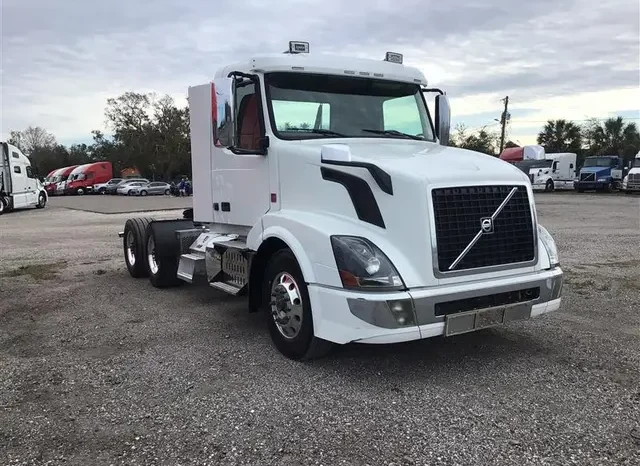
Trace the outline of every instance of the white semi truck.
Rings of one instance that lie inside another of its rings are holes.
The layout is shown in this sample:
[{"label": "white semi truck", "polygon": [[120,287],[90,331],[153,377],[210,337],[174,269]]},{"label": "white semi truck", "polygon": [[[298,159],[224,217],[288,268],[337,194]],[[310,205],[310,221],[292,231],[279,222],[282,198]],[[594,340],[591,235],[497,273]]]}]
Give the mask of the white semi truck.
[{"label": "white semi truck", "polygon": [[[449,336],[537,316],[559,309],[563,279],[554,239],[538,222],[531,185],[526,175],[508,163],[484,154],[448,147],[451,109],[443,91],[429,88],[420,70],[402,64],[402,55],[388,52],[384,60],[310,54],[308,42],[291,42],[286,53],[252,58],[220,69],[213,82],[188,88],[194,196],[192,205],[179,220],[128,219],[121,233],[126,266],[133,277],[148,276],[155,288],[200,281],[232,295],[247,295],[249,311],[264,311],[274,345],[287,357],[300,360],[324,356],[335,343],[393,343],[445,335]],[[435,92],[435,118],[428,112],[424,92]]]},{"label": "white semi truck", "polygon": [[628,173],[624,178],[622,184],[622,189],[625,193],[630,194],[634,192],[640,192],[640,150],[636,155],[631,165],[630,169]]},{"label": "white semi truck", "polygon": [[43,185],[38,178],[37,174],[31,165],[29,158],[22,153],[19,148],[7,142],[0,142],[0,215],[9,210],[31,207],[44,208],[48,199],[47,193]]}]

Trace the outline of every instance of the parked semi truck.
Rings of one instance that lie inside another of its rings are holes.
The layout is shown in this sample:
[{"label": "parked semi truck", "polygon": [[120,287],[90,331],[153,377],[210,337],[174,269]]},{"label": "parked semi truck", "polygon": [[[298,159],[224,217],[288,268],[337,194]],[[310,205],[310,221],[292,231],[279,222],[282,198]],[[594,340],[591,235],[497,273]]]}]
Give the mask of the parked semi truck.
[{"label": "parked semi truck", "polygon": [[623,175],[623,160],[621,157],[612,155],[606,155],[602,156],[592,156],[585,159],[584,164],[580,170],[579,177],[574,184],[575,189],[579,192],[583,192],[587,190],[598,190],[610,192],[616,189],[620,189],[622,185]]},{"label": "parked semi truck", "polygon": [[22,153],[18,148],[6,142],[0,142],[0,214],[10,210],[29,207],[44,208],[48,199],[48,197],[43,185],[37,177],[37,174],[31,165],[29,158]]},{"label": "parked semi truck", "polygon": [[624,178],[622,184],[622,189],[625,193],[630,194],[634,192],[640,192],[640,150],[636,155],[631,165],[630,169],[628,173]]},{"label": "parked semi truck", "polygon": [[506,149],[499,155],[501,159],[513,164],[528,175],[534,190],[554,191],[557,189],[574,189],[574,184],[576,173],[577,154],[573,153],[546,153],[542,146],[526,146]]},{"label": "parked semi truck", "polygon": [[[161,288],[198,281],[232,295],[246,295],[249,311],[263,311],[274,345],[285,355],[296,360],[321,357],[335,344],[400,342],[443,335],[450,336],[553,312],[560,307],[563,273],[559,265],[557,248],[549,232],[538,223],[531,185],[526,175],[508,163],[484,154],[448,146],[451,112],[445,92],[429,88],[422,71],[402,64],[402,55],[389,52],[384,60],[310,54],[308,43],[292,42],[284,54],[258,56],[220,69],[212,82],[188,88],[194,195],[193,208],[186,210],[181,220],[128,219],[121,233],[125,263],[132,278],[148,276],[153,286]],[[426,105],[426,92],[435,92],[435,119]]]}]

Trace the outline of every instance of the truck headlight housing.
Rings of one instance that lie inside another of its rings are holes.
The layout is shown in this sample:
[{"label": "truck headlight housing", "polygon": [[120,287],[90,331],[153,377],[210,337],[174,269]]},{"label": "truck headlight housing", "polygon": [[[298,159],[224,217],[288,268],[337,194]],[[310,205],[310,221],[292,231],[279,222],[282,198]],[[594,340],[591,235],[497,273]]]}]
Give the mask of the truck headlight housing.
[{"label": "truck headlight housing", "polygon": [[362,237],[348,236],[331,236],[331,242],[339,274],[344,288],[375,291],[391,291],[405,289],[404,284],[398,272],[391,262],[381,250],[370,241]]},{"label": "truck headlight housing", "polygon": [[559,266],[559,257],[557,247],[555,241],[546,228],[538,224],[538,235],[546,249],[547,253],[549,257],[551,267]]}]

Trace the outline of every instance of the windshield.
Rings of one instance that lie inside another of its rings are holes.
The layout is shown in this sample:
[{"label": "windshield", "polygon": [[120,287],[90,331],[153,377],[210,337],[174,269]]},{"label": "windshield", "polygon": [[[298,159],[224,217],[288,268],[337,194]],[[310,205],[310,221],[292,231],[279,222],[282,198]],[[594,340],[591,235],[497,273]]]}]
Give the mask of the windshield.
[{"label": "windshield", "polygon": [[529,174],[530,169],[538,169],[551,168],[554,160],[526,160],[524,161],[516,162],[515,165],[517,167],[522,171]]},{"label": "windshield", "polygon": [[435,141],[430,119],[419,85],[415,84],[356,77],[283,72],[267,74],[265,79],[272,130],[280,139],[301,139],[335,137],[406,138]]},{"label": "windshield", "polygon": [[634,161],[633,166],[635,168],[640,168],[640,158],[636,158]]},{"label": "windshield", "polygon": [[616,164],[615,159],[609,158],[588,158],[586,159],[585,160],[584,167],[609,167]]}]

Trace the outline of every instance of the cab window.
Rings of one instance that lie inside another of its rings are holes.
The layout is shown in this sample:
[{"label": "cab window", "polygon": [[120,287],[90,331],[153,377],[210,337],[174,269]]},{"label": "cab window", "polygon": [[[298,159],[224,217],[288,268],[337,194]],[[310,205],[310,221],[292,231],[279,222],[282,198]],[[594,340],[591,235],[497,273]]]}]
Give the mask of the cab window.
[{"label": "cab window", "polygon": [[18,166],[14,166],[14,172],[18,174],[22,173],[21,172],[21,168]]},{"label": "cab window", "polygon": [[35,176],[33,172],[32,167],[28,166],[26,168],[26,174],[28,178],[35,178]]}]

